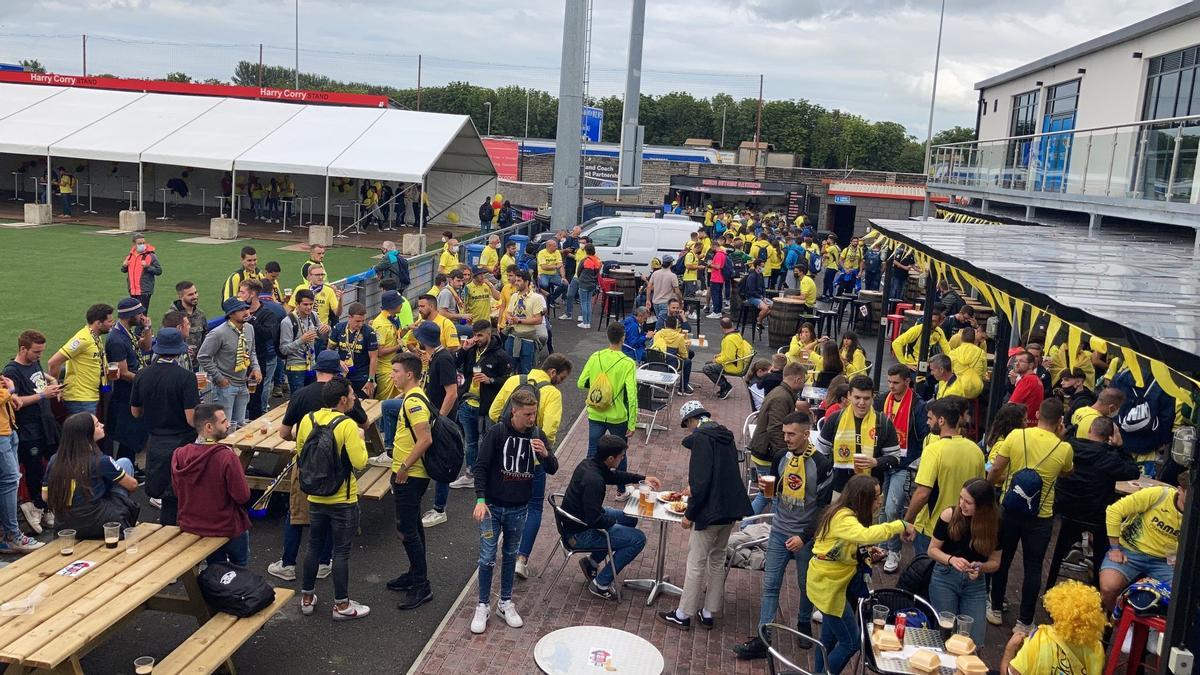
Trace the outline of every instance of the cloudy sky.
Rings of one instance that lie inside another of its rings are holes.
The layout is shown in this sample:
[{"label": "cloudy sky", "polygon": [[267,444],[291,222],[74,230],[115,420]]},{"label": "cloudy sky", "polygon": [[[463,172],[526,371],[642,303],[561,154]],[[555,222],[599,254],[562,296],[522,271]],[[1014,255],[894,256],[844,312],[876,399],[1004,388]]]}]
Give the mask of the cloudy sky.
[{"label": "cloudy sky", "polygon": [[[934,58],[939,0],[649,0],[645,43],[643,91],[656,94],[683,90],[702,97],[724,91],[736,97],[757,97],[758,75],[763,73],[767,98],[802,98],[878,120],[899,121],[915,135],[924,136]],[[423,54],[422,83],[439,84],[458,79],[489,86],[515,84],[557,92],[563,0],[391,0],[323,2],[300,0],[301,69],[339,78],[415,87],[417,54]],[[0,63],[36,57],[53,72],[78,73],[81,68],[81,34],[88,33],[88,72],[158,78],[171,71],[229,80],[237,60],[257,61],[260,41],[268,64],[292,65],[294,58],[294,1],[285,0],[0,0]],[[1179,0],[948,0],[935,128],[975,124],[974,82],[1184,3]],[[631,0],[597,0],[594,8],[590,93],[598,95],[622,93]]]}]

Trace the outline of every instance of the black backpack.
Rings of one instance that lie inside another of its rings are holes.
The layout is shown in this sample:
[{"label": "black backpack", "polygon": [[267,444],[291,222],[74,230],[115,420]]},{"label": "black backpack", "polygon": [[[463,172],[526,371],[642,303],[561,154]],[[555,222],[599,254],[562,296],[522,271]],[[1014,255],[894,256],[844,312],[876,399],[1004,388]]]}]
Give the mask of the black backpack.
[{"label": "black backpack", "polygon": [[221,562],[208,563],[205,570],[198,575],[198,584],[205,601],[212,609],[238,617],[247,617],[253,615],[271,605],[275,598],[274,590],[261,575],[247,569]]},{"label": "black backpack", "polygon": [[299,480],[301,491],[308,495],[327,497],[336,494],[344,483],[348,499],[350,491],[349,478],[351,474],[351,465],[344,448],[338,442],[334,433],[337,426],[349,418],[340,414],[327,424],[320,424],[315,419],[315,413],[309,413],[309,420],[312,427],[302,446],[297,462],[297,467],[300,472]]},{"label": "black backpack", "polygon": [[485,203],[480,206],[478,213],[481,222],[486,221],[490,222],[494,214],[493,209],[490,203]]},{"label": "black backpack", "polygon": [[902,573],[897,581],[896,588],[910,592],[921,597],[927,597],[930,583],[935,564],[934,560],[926,554],[920,554],[915,556]]},{"label": "black backpack", "polygon": [[[464,441],[462,431],[455,422],[440,415],[423,393],[415,393],[403,397],[416,396],[423,400],[429,409],[429,420],[431,436],[431,444],[422,457],[422,461],[426,472],[430,478],[437,482],[448,483],[454,481],[458,476],[465,459]],[[409,431],[415,442],[415,433],[407,417],[407,412],[402,404],[401,410],[405,426]]]},{"label": "black backpack", "polygon": [[1027,466],[1027,445],[1025,431],[1021,430],[1026,462],[1026,466],[1012,475],[1009,485],[1002,498],[1001,504],[1006,513],[1022,516],[1035,517],[1040,513],[1040,505],[1043,495],[1043,481],[1036,468],[1054,453],[1061,441],[1034,466]]},{"label": "black backpack", "polygon": [[530,377],[526,376],[525,381],[518,385],[509,396],[505,404],[498,421],[501,423],[505,423],[511,420],[511,413],[513,396],[519,391],[526,391],[532,394],[538,406],[539,414],[540,412],[540,393],[541,389],[551,384],[549,381],[539,382]]}]

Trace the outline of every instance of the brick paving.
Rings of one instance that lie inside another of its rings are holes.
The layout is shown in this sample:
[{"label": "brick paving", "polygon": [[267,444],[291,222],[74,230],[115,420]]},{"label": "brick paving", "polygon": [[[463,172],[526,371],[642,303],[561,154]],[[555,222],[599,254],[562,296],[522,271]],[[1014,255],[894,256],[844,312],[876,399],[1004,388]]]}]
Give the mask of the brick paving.
[{"label": "brick paving", "polygon": [[[725,606],[712,631],[695,626],[684,632],[656,621],[654,613],[677,607],[677,596],[661,595],[647,608],[644,592],[624,588],[620,602],[604,601],[589,594],[575,561],[569,563],[554,588],[546,590],[560,559],[555,557],[544,579],[535,577],[558,540],[551,515],[547,510],[531,560],[534,575],[527,581],[517,579],[514,600],[526,624],[520,629],[510,629],[494,613],[483,636],[470,634],[469,626],[477,599],[477,585],[474,578],[410,672],[436,674],[474,672],[537,673],[532,654],[537,639],[558,628],[581,625],[600,625],[625,630],[649,640],[663,653],[667,673],[767,673],[765,661],[738,661],[730,648],[755,633],[761,593],[761,571],[732,570],[725,585]],[[666,488],[680,488],[686,484],[687,452],[679,443],[685,436],[677,421],[678,407],[685,399],[676,396],[669,431],[654,433],[650,445],[644,445],[644,430],[636,436],[629,453],[630,471],[661,477]],[[695,395],[715,417],[740,437],[742,422],[750,410],[748,392],[739,383],[727,400],[716,399],[715,388],[697,370],[693,382]],[[557,451],[562,468],[557,475],[548,477],[547,493],[563,492],[575,466],[585,457],[587,440],[586,413],[582,413]],[[982,656],[995,667],[1015,619],[1022,568],[1019,554],[1011,572],[1008,595],[1012,608],[1005,616],[1006,626],[989,628]],[[686,564],[687,534],[680,526],[669,527],[666,575],[681,586]],[[659,537],[654,526],[641,526],[648,536],[645,550],[620,574],[620,578],[652,578]],[[794,565],[788,567],[781,594],[781,622],[790,623],[798,602]],[[873,587],[892,587],[898,578],[876,569]],[[475,546],[463,546],[462,555],[477,555]],[[863,345],[874,354],[874,338],[866,338]],[[913,553],[906,545],[902,570]],[[1044,611],[1039,607],[1038,622],[1045,620]]]}]

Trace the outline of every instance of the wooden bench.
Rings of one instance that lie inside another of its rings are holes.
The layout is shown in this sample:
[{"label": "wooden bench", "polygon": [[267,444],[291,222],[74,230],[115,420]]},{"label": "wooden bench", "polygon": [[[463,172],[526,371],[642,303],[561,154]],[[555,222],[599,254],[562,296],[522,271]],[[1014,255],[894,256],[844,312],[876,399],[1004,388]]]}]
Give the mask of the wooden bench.
[{"label": "wooden bench", "polygon": [[246,642],[277,612],[296,594],[292,589],[275,588],[275,601],[265,609],[249,617],[239,618],[229,614],[217,613],[154,668],[154,674],[213,673],[225,663],[231,675],[235,674],[232,659],[233,654]]},{"label": "wooden bench", "polygon": [[391,491],[392,473],[390,467],[375,466],[371,465],[357,479],[358,494],[362,499],[380,500]]}]

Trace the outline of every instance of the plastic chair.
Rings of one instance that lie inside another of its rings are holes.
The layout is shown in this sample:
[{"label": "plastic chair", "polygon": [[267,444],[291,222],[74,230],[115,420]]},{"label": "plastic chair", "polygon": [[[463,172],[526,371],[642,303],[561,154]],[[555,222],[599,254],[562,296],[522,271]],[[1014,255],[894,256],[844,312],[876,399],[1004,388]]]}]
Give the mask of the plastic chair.
[{"label": "plastic chair", "polygon": [[[607,564],[615,571],[614,555],[609,535],[606,530],[599,530],[603,535],[606,543],[605,547],[586,548],[573,545],[574,535],[568,534],[565,529],[566,523],[572,523],[581,527],[588,527],[585,523],[562,509],[561,504],[564,493],[556,493],[547,496],[547,501],[552,509],[556,529],[559,535],[558,542],[547,557],[538,576],[541,579],[555,552],[562,551],[563,555],[563,561],[550,584],[548,584],[542,598],[543,602],[554,587],[570,559],[576,555],[590,555],[594,553],[605,553]],[[620,601],[620,584],[616,583],[614,573],[614,583],[611,585]]]},{"label": "plastic chair", "polygon": [[741,432],[741,441],[738,448],[738,461],[742,466],[742,472],[745,480],[749,481],[749,446],[753,436],[757,419],[759,415],[758,411],[754,411],[749,414],[744,421]]},{"label": "plastic chair", "polygon": [[860,670],[878,673],[890,672],[879,668],[874,656],[874,652],[870,641],[872,617],[872,607],[880,604],[889,608],[889,620],[898,612],[915,607],[923,612],[936,630],[937,612],[927,600],[908,591],[896,588],[880,589],[871,591],[867,597],[858,600],[857,611],[859,622],[861,646]]},{"label": "plastic chair", "polygon": [[[823,645],[817,640],[790,627],[775,623],[768,623],[759,627],[759,637],[767,647],[768,653],[767,660],[768,672],[772,675],[824,675],[828,673],[826,669],[810,671],[806,670],[784,655],[780,651],[775,645],[776,639],[781,633],[785,633],[802,643],[806,643],[818,650],[821,657],[821,662],[827,669],[828,663],[828,656]],[[776,661],[780,663],[786,670],[777,669]]]},{"label": "plastic chair", "polygon": [[[1120,619],[1112,634],[1110,653],[1106,661],[1104,675],[1113,675],[1122,662],[1123,646],[1128,634],[1132,631],[1132,638],[1127,661],[1125,663],[1125,673],[1141,673],[1149,667],[1146,661],[1147,645],[1150,631],[1166,632],[1166,618],[1161,616],[1140,616],[1125,602],[1123,606]],[[1162,655],[1160,650],[1155,668],[1156,671],[1162,671]]]}]

